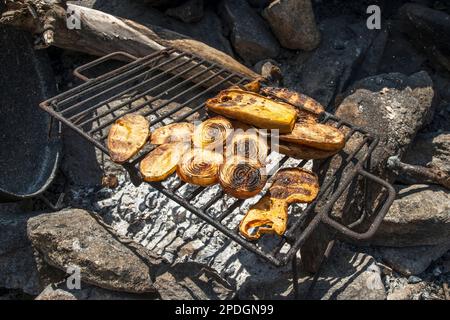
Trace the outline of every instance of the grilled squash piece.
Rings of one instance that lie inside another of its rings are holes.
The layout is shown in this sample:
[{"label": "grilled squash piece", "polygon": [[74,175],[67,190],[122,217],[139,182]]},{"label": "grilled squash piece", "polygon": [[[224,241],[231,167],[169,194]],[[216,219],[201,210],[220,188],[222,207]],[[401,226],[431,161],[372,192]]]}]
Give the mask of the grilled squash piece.
[{"label": "grilled squash piece", "polygon": [[253,92],[231,88],[233,89],[224,90],[219,93],[217,97],[207,100],[206,105],[208,109],[216,113],[260,128],[269,129],[277,129],[282,133],[290,133],[293,129],[297,117],[297,113],[294,107],[288,104],[271,100]]},{"label": "grilled squash piece", "polygon": [[223,155],[207,149],[192,149],[182,157],[177,167],[177,175],[185,182],[196,185],[205,186],[213,185],[218,182],[219,167],[223,162]]},{"label": "grilled squash piece", "polygon": [[174,123],[155,129],[152,134],[150,142],[152,144],[159,145],[169,143],[187,141],[185,142],[191,141],[192,136],[194,129],[194,124],[186,122],[182,122],[180,123]]},{"label": "grilled squash piece", "polygon": [[305,110],[315,115],[318,115],[325,111],[324,107],[318,102],[312,98],[300,93],[283,88],[268,87],[260,88],[260,93],[263,95],[274,98],[277,98],[287,103],[300,107],[301,110]]},{"label": "grilled squash piece", "polygon": [[312,160],[325,159],[330,157],[336,154],[340,150],[330,151],[322,150],[299,144],[286,142],[281,142],[274,146],[279,150],[275,150],[282,154],[292,157],[296,159],[307,160]]},{"label": "grilled squash piece", "polygon": [[280,135],[278,140],[294,143],[311,147],[321,150],[330,151],[339,151],[345,146],[345,135],[338,129],[329,125],[305,121],[305,122],[296,123],[292,132],[287,134]]},{"label": "grilled squash piece", "polygon": [[257,240],[265,233],[274,233],[282,236],[286,230],[288,215],[288,208],[289,204],[297,202],[310,203],[316,198],[319,191],[319,185],[317,176],[310,171],[298,168],[279,169],[267,194],[251,207],[240,224],[239,229],[241,234],[249,240]]},{"label": "grilled squash piece", "polygon": [[108,135],[107,146],[112,161],[119,163],[124,163],[135,155],[146,143],[150,133],[149,127],[149,123],[145,117],[137,114],[127,114],[117,120],[111,127]]},{"label": "grilled squash piece", "polygon": [[226,159],[225,163],[220,166],[219,179],[220,184],[226,193],[232,196],[240,199],[244,199],[252,197],[259,193],[263,188],[267,180],[267,177],[264,166],[263,168],[260,163],[248,161],[248,159],[241,158],[237,156],[233,156]]},{"label": "grilled squash piece", "polygon": [[201,148],[214,149],[219,147],[223,147],[233,130],[233,126],[231,122],[227,119],[221,116],[217,116],[209,119],[203,122],[194,129],[193,140],[194,147]]},{"label": "grilled squash piece", "polygon": [[180,160],[184,153],[190,149],[190,144],[188,143],[178,142],[180,143],[172,143],[160,145],[149,153],[140,163],[140,171],[143,177],[143,180],[149,182],[162,181],[174,173]]}]

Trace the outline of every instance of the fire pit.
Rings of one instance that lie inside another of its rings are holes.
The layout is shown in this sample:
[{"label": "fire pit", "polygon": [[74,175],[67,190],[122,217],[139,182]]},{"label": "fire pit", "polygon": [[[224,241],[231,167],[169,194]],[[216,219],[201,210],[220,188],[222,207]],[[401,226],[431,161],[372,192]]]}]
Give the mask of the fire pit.
[{"label": "fire pit", "polygon": [[[110,54],[76,69],[74,75],[86,82],[40,104],[41,108],[65,125],[74,130],[107,155],[106,141],[110,126],[119,118],[127,113],[139,113],[148,118],[152,129],[162,125],[194,119],[201,120],[206,118],[205,101],[227,87],[246,83],[252,80],[195,55],[173,49],[165,49],[139,59],[131,55],[121,52]],[[217,203],[224,200],[225,195],[221,189],[212,191],[212,187],[190,187],[188,194],[180,191],[186,184],[178,179],[169,182],[151,183],[154,188],[213,226],[232,240],[276,266],[282,266],[293,261],[294,283],[296,279],[296,254],[302,245],[320,223],[325,223],[344,235],[357,240],[367,239],[374,234],[395,198],[395,191],[390,184],[366,171],[372,153],[377,146],[378,139],[363,129],[341,120],[332,114],[323,112],[320,121],[346,130],[346,141],[359,134],[362,138],[351,154],[345,156],[337,173],[322,181],[319,195],[315,201],[304,208],[298,216],[290,216],[287,230],[276,246],[266,246],[262,243],[247,241],[238,234],[237,226],[228,224],[227,219],[238,213],[244,200],[226,197],[227,208],[216,214],[209,210]],[[380,184],[385,190],[384,200],[372,210],[370,226],[362,233],[352,229],[364,221],[369,217],[363,214],[360,219],[347,226],[332,218],[331,212],[335,203],[352,182],[362,177],[366,183]],[[140,185],[143,181],[139,172],[138,164],[152,148],[148,146],[135,157],[123,165],[134,185]],[[129,61],[122,66],[97,77],[90,78],[85,75],[95,67],[111,59],[117,59]],[[289,156],[284,156],[279,163],[279,168],[291,160]],[[321,168],[330,164],[331,158],[321,163]],[[305,160],[296,165],[303,168],[309,162]],[[208,197],[200,205],[193,200]],[[318,202],[326,205],[317,206]]]}]

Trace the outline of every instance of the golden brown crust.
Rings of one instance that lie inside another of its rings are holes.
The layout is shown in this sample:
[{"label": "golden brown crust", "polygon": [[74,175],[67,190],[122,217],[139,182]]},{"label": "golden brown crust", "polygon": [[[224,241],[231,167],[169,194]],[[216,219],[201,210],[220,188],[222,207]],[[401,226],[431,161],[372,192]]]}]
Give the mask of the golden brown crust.
[{"label": "golden brown crust", "polygon": [[124,163],[135,155],[146,143],[150,133],[149,128],[149,123],[145,117],[137,114],[127,114],[117,120],[111,127],[108,135],[107,146],[112,161],[119,163]]},{"label": "golden brown crust", "polygon": [[152,144],[159,145],[167,143],[182,142],[190,142],[191,140],[194,129],[194,124],[186,122],[182,122],[180,123],[174,123],[155,129],[152,134],[150,142]]},{"label": "golden brown crust", "polygon": [[267,180],[267,176],[264,168],[258,162],[250,162],[242,158],[236,157],[226,158],[225,163],[220,166],[219,177],[219,182],[226,193],[232,196],[240,199],[244,199],[252,197],[259,193],[263,188]]},{"label": "golden brown crust", "polygon": [[218,178],[219,168],[223,161],[223,157],[221,154],[205,149],[192,149],[181,158],[176,170],[179,177],[185,182],[196,185],[205,186],[213,185],[218,182]]},{"label": "golden brown crust", "polygon": [[272,184],[269,190],[270,197],[274,199],[278,199],[286,201],[288,204],[297,202],[306,203],[310,203],[317,197],[319,190],[319,185],[318,178],[316,174],[308,170],[300,168],[288,168],[284,169],[280,169],[274,177]]},{"label": "golden brown crust", "polygon": [[310,97],[300,93],[283,88],[269,87],[265,87],[260,90],[261,94],[271,97],[276,98],[282,99],[282,100],[295,106],[301,106],[301,108],[316,115],[318,115],[325,111],[324,107],[317,101]]},{"label": "golden brown crust", "polygon": [[193,140],[193,145],[198,148],[214,149],[219,147],[223,147],[226,142],[228,138],[233,132],[233,126],[231,122],[227,119],[221,116],[217,116],[204,121],[194,129]]},{"label": "golden brown crust", "polygon": [[296,123],[292,132],[287,134],[283,134],[279,136],[279,140],[309,146],[320,150],[333,151],[339,151],[345,146],[345,135],[338,129],[329,125],[317,123],[304,122],[302,123]]},{"label": "golden brown crust", "polygon": [[206,104],[207,108],[214,112],[222,115],[254,126],[259,128],[270,129],[277,129],[282,133],[288,133],[292,131],[297,117],[297,113],[294,107],[288,104],[269,99],[253,92],[233,88],[231,89],[222,91],[214,98],[207,100]]},{"label": "golden brown crust", "polygon": [[144,181],[151,182],[158,181],[162,181],[174,173],[181,158],[190,148],[190,143],[177,142],[179,143],[173,143],[161,145],[150,152],[140,163],[140,171]]}]

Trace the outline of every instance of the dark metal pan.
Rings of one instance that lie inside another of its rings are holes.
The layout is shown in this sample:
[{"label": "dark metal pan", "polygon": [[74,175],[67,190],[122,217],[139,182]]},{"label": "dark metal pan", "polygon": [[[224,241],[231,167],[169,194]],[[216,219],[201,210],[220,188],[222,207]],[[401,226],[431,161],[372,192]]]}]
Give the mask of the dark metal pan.
[{"label": "dark metal pan", "polygon": [[0,27],[0,43],[2,47],[0,57],[0,156],[0,201],[11,201],[38,196],[51,184],[59,165],[61,153],[61,144],[57,125],[52,125],[50,116],[38,107],[40,101],[54,95],[56,90],[54,78],[48,60],[44,52],[35,51],[32,46],[32,42],[28,34],[6,27]]}]

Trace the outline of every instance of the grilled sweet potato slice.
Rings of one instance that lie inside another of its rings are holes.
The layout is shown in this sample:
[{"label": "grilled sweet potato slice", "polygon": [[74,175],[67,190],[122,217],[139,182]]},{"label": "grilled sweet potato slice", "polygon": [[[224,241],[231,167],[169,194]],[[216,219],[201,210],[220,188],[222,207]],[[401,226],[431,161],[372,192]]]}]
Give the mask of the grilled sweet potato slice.
[{"label": "grilled sweet potato slice", "polygon": [[140,163],[140,171],[143,177],[143,180],[149,182],[162,181],[174,173],[181,158],[190,148],[190,143],[177,142],[179,143],[172,143],[160,145],[149,153]]},{"label": "grilled sweet potato slice", "polygon": [[339,150],[330,151],[322,150],[304,145],[293,143],[285,142],[281,142],[274,146],[278,149],[277,151],[282,154],[287,155],[296,159],[307,160],[312,160],[325,159],[330,157],[336,154]]},{"label": "grilled sweet potato slice", "polygon": [[145,117],[137,114],[127,114],[117,120],[111,127],[108,136],[107,145],[112,161],[119,163],[124,163],[135,155],[145,144],[150,134],[149,123]]},{"label": "grilled sweet potato slice", "polygon": [[224,90],[219,93],[217,97],[207,100],[206,105],[208,109],[216,113],[254,126],[259,128],[270,129],[277,129],[282,133],[290,133],[293,129],[297,117],[297,113],[294,107],[288,104],[271,100],[256,93],[232,88],[233,89]]},{"label": "grilled sweet potato slice", "polygon": [[275,176],[272,184],[267,194],[251,207],[240,224],[239,229],[241,234],[246,238],[250,240],[257,240],[265,233],[274,233],[279,235],[283,235],[286,229],[288,216],[288,208],[289,204],[297,202],[310,203],[316,198],[319,191],[319,185],[317,176],[310,171],[299,168],[280,169]]},{"label": "grilled sweet potato slice", "polygon": [[159,145],[168,143],[179,142],[186,142],[191,141],[192,135],[194,130],[194,126],[192,123],[184,122],[174,123],[158,128],[154,130],[151,136],[151,141],[150,139],[151,144]]},{"label": "grilled sweet potato slice", "polygon": [[177,175],[185,182],[196,185],[205,186],[213,185],[218,182],[219,167],[223,162],[223,155],[207,149],[192,149],[182,157],[177,167]]},{"label": "grilled sweet potato slice", "polygon": [[305,110],[313,114],[318,115],[325,111],[324,107],[317,101],[310,97],[300,93],[283,88],[269,87],[264,87],[259,90],[261,94],[269,97],[281,99],[283,101],[291,104],[295,106],[300,106],[302,110]]},{"label": "grilled sweet potato slice", "polygon": [[308,121],[303,121],[295,124],[295,126],[292,132],[287,134],[283,134],[279,136],[279,140],[312,147],[320,150],[333,151],[339,151],[345,146],[345,135],[338,129],[329,125],[317,123],[313,123]]}]

